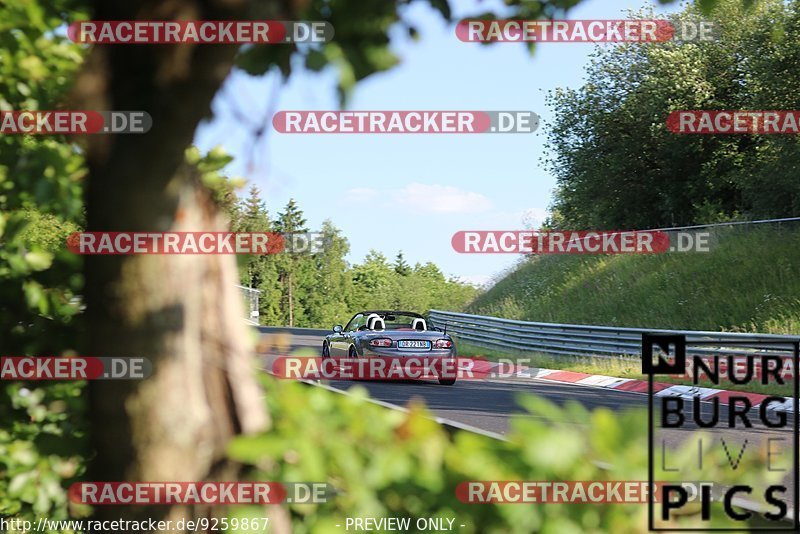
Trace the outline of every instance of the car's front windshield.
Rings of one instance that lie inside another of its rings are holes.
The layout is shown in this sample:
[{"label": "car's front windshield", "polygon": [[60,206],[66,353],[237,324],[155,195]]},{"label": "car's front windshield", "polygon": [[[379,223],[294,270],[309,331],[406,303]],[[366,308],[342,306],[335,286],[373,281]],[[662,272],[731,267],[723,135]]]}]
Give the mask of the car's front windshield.
[{"label": "car's front windshield", "polygon": [[363,314],[356,314],[345,327],[344,331],[348,332],[357,330],[360,326],[364,325],[365,320]]}]

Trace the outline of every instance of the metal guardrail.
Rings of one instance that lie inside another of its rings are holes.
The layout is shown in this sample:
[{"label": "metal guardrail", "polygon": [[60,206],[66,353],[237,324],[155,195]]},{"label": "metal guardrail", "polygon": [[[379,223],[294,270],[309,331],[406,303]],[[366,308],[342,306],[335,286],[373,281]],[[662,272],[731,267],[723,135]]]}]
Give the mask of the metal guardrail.
[{"label": "metal guardrail", "polygon": [[287,333],[299,336],[324,336],[333,332],[331,329],[323,329],[299,327],[277,326],[271,326],[261,325],[256,327],[261,334],[268,334]]},{"label": "metal guardrail", "polygon": [[[642,333],[669,334],[681,334],[686,336],[687,342],[701,342],[718,344],[690,348],[693,354],[751,354],[755,351],[764,350],[792,352],[785,343],[798,341],[798,336],[752,333],[741,333],[631,328],[535,322],[522,321],[436,310],[430,310],[429,314],[436,327],[446,328],[448,333],[453,333],[460,339],[476,345],[503,351],[528,351],[569,355],[591,355],[609,357],[641,357]],[[733,345],[737,348],[724,348]]]}]

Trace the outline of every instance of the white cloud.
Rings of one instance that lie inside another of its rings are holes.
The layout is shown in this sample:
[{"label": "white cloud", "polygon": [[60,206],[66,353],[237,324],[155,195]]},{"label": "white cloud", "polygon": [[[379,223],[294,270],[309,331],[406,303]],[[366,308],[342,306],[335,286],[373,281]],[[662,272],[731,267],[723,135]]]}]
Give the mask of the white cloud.
[{"label": "white cloud", "polygon": [[393,195],[398,203],[420,212],[437,213],[475,213],[489,211],[493,206],[491,199],[479,193],[468,191],[452,186],[433,184],[412,183],[402,189],[393,191]]},{"label": "white cloud", "polygon": [[411,210],[422,213],[474,213],[485,212],[493,208],[493,204],[489,198],[479,193],[464,190],[457,187],[434,184],[412,183],[402,188],[387,190],[384,195],[380,190],[369,188],[351,188],[345,193],[355,202],[372,201],[380,197],[384,199],[387,206],[401,205]]}]

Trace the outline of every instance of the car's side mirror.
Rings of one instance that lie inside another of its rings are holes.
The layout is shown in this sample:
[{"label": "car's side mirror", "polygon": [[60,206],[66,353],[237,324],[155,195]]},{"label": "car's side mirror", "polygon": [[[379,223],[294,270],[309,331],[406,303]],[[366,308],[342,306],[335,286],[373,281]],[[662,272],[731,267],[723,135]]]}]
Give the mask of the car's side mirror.
[{"label": "car's side mirror", "polygon": [[342,325],[335,325],[333,328],[333,332],[336,333],[340,333],[344,330],[343,329]]}]

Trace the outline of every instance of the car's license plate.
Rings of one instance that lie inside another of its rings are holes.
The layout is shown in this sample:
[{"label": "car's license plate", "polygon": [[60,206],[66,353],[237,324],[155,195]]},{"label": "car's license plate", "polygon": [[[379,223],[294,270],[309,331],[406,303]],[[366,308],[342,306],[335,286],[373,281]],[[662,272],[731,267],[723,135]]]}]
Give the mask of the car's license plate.
[{"label": "car's license plate", "polygon": [[398,348],[428,349],[430,348],[430,341],[424,340],[398,340]]}]

